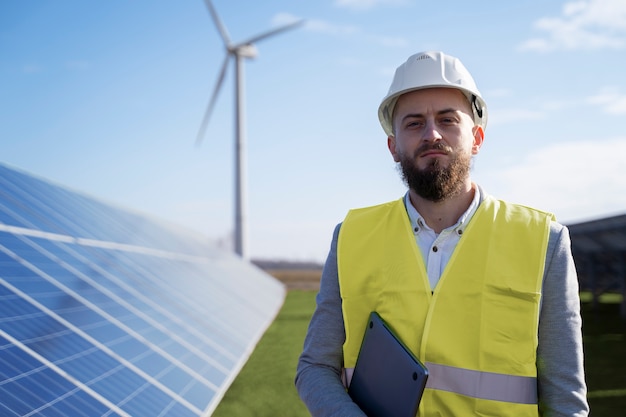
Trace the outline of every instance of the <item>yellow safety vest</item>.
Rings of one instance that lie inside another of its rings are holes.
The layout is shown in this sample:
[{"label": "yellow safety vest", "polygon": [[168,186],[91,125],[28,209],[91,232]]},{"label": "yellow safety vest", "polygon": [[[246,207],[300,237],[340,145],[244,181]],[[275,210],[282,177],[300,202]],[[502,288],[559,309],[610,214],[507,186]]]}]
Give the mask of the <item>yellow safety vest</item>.
[{"label": "yellow safety vest", "polygon": [[402,199],[377,206],[350,211],[341,226],[338,244],[338,271],[346,338],[343,349],[344,365],[350,376],[356,362],[369,312],[376,311],[386,320],[405,343],[428,366],[430,377],[419,408],[418,416],[538,416],[536,373],[536,357],[539,308],[550,222],[555,218],[550,214],[487,197],[480,205],[464,232],[433,293],[430,288],[425,267]]}]

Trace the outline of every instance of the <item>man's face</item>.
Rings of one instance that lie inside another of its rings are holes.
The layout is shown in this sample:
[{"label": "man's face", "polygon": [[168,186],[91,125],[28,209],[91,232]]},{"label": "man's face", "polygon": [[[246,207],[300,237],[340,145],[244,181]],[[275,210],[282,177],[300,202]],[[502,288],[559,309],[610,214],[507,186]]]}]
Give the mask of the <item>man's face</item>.
[{"label": "man's face", "polygon": [[404,94],[397,101],[394,112],[393,124],[395,135],[388,138],[388,146],[395,161],[399,163],[404,180],[411,189],[423,198],[433,201],[441,201],[456,194],[471,183],[469,175],[472,156],[478,153],[483,140],[483,129],[474,125],[470,105],[465,96],[459,90],[447,88],[432,88]]}]

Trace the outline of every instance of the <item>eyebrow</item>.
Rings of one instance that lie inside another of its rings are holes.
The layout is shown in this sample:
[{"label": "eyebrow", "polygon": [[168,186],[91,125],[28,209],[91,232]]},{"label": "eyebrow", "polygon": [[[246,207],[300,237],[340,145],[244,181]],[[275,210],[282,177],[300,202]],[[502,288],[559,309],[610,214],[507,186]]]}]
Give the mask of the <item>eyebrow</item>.
[{"label": "eyebrow", "polygon": [[[456,113],[461,112],[461,110],[452,108],[447,108],[449,109],[444,109],[437,112],[435,115],[440,116],[451,113]],[[402,122],[403,121],[409,118],[422,118],[425,116],[421,113],[410,113],[401,118]]]}]

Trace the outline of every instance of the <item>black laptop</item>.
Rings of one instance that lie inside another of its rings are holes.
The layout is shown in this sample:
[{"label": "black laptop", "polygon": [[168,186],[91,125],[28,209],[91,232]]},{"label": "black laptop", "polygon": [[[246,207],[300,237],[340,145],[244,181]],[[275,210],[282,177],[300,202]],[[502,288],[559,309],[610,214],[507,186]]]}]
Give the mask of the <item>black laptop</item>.
[{"label": "black laptop", "polygon": [[355,403],[370,417],[415,417],[428,377],[428,370],[394,333],[390,327],[385,323],[378,313],[372,311],[370,315],[348,392]]}]

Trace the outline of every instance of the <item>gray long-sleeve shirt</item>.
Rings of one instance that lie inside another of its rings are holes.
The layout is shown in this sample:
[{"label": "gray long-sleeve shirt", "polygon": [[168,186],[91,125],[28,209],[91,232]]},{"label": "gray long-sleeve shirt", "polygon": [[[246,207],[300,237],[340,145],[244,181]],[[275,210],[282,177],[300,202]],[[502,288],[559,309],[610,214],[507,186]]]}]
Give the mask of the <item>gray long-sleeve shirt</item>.
[{"label": "gray long-sleeve shirt", "polygon": [[[539,404],[540,415],[553,417],[583,417],[589,414],[584,376],[580,307],[577,276],[571,252],[568,229],[555,221],[551,226],[543,283],[542,301],[539,321],[537,359]],[[340,225],[335,230],[329,254],[322,275],[316,309],[311,320],[298,365],[295,383],[300,396],[313,417],[361,417],[365,415],[349,397],[340,379],[343,362],[342,346],[345,340],[345,333],[339,288],[337,262],[337,241]]]}]

